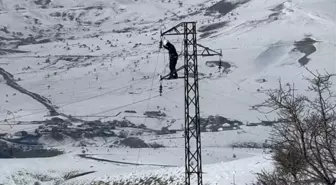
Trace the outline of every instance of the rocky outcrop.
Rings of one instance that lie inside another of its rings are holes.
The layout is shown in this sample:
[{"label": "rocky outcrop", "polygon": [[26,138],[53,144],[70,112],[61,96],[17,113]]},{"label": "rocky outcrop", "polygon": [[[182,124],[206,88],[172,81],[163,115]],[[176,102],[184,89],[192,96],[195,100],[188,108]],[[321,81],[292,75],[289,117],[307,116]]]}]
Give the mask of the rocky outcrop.
[{"label": "rocky outcrop", "polygon": [[240,121],[236,120],[230,120],[227,118],[221,116],[215,115],[217,116],[210,116],[207,118],[201,118],[200,120],[201,128],[201,132],[213,132],[229,130],[233,130],[240,129],[240,126],[244,124]]},{"label": "rocky outcrop", "polygon": [[150,144],[147,143],[143,140],[139,138],[135,137],[130,137],[122,140],[116,141],[114,143],[115,145],[128,147],[133,148],[161,148],[165,146],[156,143]]},{"label": "rocky outcrop", "polygon": [[48,157],[52,157],[63,154],[63,152],[59,150],[55,149],[46,149],[41,145],[30,145],[14,143],[4,140],[0,139],[0,158],[35,158]]}]

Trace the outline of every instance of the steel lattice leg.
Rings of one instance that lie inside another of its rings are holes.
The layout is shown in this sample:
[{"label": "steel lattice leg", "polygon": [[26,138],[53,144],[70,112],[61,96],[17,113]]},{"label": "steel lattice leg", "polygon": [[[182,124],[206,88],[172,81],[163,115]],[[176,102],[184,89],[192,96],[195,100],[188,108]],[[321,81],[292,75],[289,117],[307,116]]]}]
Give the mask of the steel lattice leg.
[{"label": "steel lattice leg", "polygon": [[184,23],[184,56],[185,76],[184,80],[185,90],[185,173],[186,171],[185,184],[187,185],[191,185],[191,177],[196,175],[197,179],[197,185],[202,185],[202,173],[201,150],[200,121],[199,95],[198,80],[197,47],[196,29],[196,25],[195,21],[190,23]]}]

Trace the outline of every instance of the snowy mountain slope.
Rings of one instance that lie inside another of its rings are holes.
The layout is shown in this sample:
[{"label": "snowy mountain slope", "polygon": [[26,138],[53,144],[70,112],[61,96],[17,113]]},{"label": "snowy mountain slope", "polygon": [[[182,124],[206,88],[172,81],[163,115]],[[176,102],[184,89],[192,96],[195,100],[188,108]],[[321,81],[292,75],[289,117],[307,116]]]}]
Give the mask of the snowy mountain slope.
[{"label": "snowy mountain slope", "polygon": [[[335,20],[336,14],[335,1],[325,0],[294,0],[290,1],[270,0],[237,0],[215,1],[198,0],[172,1],[141,0],[135,1],[116,0],[112,1],[102,0],[67,0],[39,1],[1,0],[0,5],[0,68],[13,75],[22,88],[47,98],[62,116],[72,116],[83,121],[96,120],[109,121],[125,118],[137,125],[145,124],[149,129],[158,130],[167,126],[171,129],[182,129],[184,115],[183,80],[163,81],[163,96],[159,96],[159,76],[169,72],[167,51],[158,51],[159,34],[160,30],[165,30],[183,21],[197,21],[199,43],[214,49],[222,49],[225,63],[227,68],[219,73],[217,66],[210,65],[209,61],[218,62],[218,57],[199,57],[201,117],[219,114],[232,120],[239,120],[245,123],[275,118],[271,115],[266,116],[250,109],[252,105],[262,102],[265,97],[261,92],[269,88],[276,88],[279,77],[285,83],[293,83],[300,92],[305,93],[306,83],[301,77],[310,75],[301,65],[313,70],[336,72],[336,56],[334,52],[336,48]],[[9,126],[20,121],[36,121],[50,119],[50,111],[38,101],[6,85],[4,80],[0,80],[0,134],[25,130],[33,132],[40,124]],[[264,143],[268,136],[269,127],[248,127],[242,126],[240,130],[234,130],[203,134],[204,147],[216,147],[214,156],[231,156],[227,149],[231,144],[249,142]],[[231,177],[218,175],[215,179],[212,175],[216,171],[231,174],[232,165],[238,165],[237,174],[244,177],[242,183],[248,183],[253,177],[248,170],[257,170],[265,166],[269,167],[269,163],[263,160],[259,165],[255,165],[253,158],[248,158],[229,163],[209,165],[204,177],[213,183],[232,183]],[[145,140],[156,142],[172,148],[170,152],[180,151],[184,143],[181,131],[174,135],[154,139],[151,134],[139,137]],[[67,152],[76,141],[66,139],[62,144],[52,141],[42,141],[45,145],[63,147]],[[110,167],[97,168],[98,174],[93,174],[87,178],[106,175],[113,176],[109,171],[118,171],[116,164]],[[143,115],[147,111],[163,111],[167,117],[159,118],[149,118]],[[182,37],[174,36],[167,36],[181,54]],[[107,147],[112,141],[93,140],[98,149]],[[29,160],[13,170],[13,174],[33,162]],[[119,148],[108,151],[104,150],[103,155],[120,152]],[[80,159],[75,168],[80,169],[87,160]],[[255,154],[257,159],[261,159],[260,154],[247,151],[248,157]],[[151,152],[145,149],[140,152],[140,158]],[[251,159],[251,166],[245,169],[245,162]],[[124,161],[134,161],[135,156],[131,156]],[[64,172],[64,165],[54,167]],[[178,66],[182,66],[182,56],[178,62]],[[161,148],[154,155],[160,156]],[[8,162],[0,161],[0,167]],[[119,154],[118,159],[122,156],[128,154]],[[76,154],[70,153],[69,158]],[[47,159],[42,165],[48,164]],[[100,163],[94,161],[95,166]]]},{"label": "snowy mountain slope", "polygon": [[[201,85],[201,89],[209,90],[208,82],[210,86],[214,83],[219,84],[220,89],[211,94],[217,93],[227,95],[226,101],[230,101],[230,105],[236,102],[246,105],[243,106],[244,111],[236,111],[241,110],[241,106],[236,109],[229,108],[233,111],[227,113],[229,117],[244,120],[254,120],[257,113],[253,112],[248,116],[241,116],[233,113],[243,113],[248,112],[246,104],[252,105],[260,101],[259,95],[256,90],[259,88],[268,88],[267,86],[272,86],[279,76],[289,81],[297,75],[304,71],[296,61],[300,55],[298,52],[290,52],[294,47],[292,42],[301,40],[308,34],[318,41],[313,47],[323,47],[309,57],[324,57],[330,55],[331,61],[327,61],[322,65],[311,62],[307,67],[326,69],[334,70],[333,57],[330,53],[334,48],[334,36],[333,32],[334,24],[333,20],[324,18],[315,18],[319,16],[309,16],[310,12],[305,13],[300,6],[303,3],[287,2],[283,3],[274,1],[267,1],[264,3],[257,1],[243,4],[232,12],[239,11],[239,15],[227,25],[220,29],[210,37],[201,40],[202,44],[216,48],[222,48],[224,51],[224,59],[230,62],[236,66],[227,78],[223,77],[216,80],[207,80]],[[73,79],[66,79],[69,75],[84,76],[77,72],[89,73],[89,70],[95,69],[100,65],[100,69],[90,76],[106,76],[107,82],[111,79],[111,73],[107,71],[112,69],[115,74],[118,72],[130,76],[130,78],[122,78],[129,81],[133,78],[138,79],[144,76],[149,76],[153,72],[157,56],[153,53],[157,48],[157,36],[149,36],[152,34],[157,34],[158,31],[149,31],[145,26],[139,25],[139,21],[130,19],[130,22],[117,24],[101,25],[98,30],[124,29],[129,27],[136,30],[123,34],[119,33],[107,33],[103,31],[99,31],[100,38],[93,38],[69,40],[65,42],[47,43],[41,46],[35,45],[20,46],[20,50],[31,50],[31,52],[43,56],[49,55],[51,50],[60,55],[81,55],[85,54],[96,55],[100,55],[97,59],[69,59],[72,60],[82,60],[84,66],[92,64],[84,69],[74,69],[72,64],[61,62],[56,58],[48,60],[57,60],[57,65],[45,66],[36,66],[36,64],[47,61],[46,57],[37,59],[34,57],[35,65],[31,64],[32,70],[45,69],[59,69],[60,74],[53,78],[52,81],[58,79],[55,87],[41,89],[42,93],[48,92],[45,96],[51,96],[56,105],[69,102],[66,98],[76,101],[75,97],[71,97],[67,94],[57,95],[63,87],[68,87],[69,83],[75,83]],[[125,12],[117,16],[119,20],[125,20],[127,15],[135,15],[146,18],[147,13],[139,14],[138,9],[134,8],[140,4],[150,10],[162,7],[161,3],[152,3],[152,6],[148,6],[148,2],[139,1],[135,4],[125,3],[118,5],[126,8]],[[200,72],[207,75],[211,73],[215,74],[216,70],[210,69],[204,65],[206,60],[212,60],[217,58],[202,58],[200,62]],[[254,80],[264,77],[271,78],[275,72],[279,73],[264,86]],[[200,21],[199,28],[206,19],[214,19],[200,14],[193,15],[191,19],[196,19]],[[153,28],[159,29],[161,25],[154,20],[146,19]],[[206,103],[211,100],[202,100],[202,105],[205,105],[204,110],[208,110],[214,103]],[[166,17],[165,27],[174,26],[178,21],[170,21]],[[159,58],[158,70],[163,71],[163,53]],[[181,50],[181,38],[176,38],[177,49]],[[76,98],[82,99],[77,87],[75,87],[72,93],[77,93]],[[91,82],[85,89],[79,81],[77,86],[82,86],[86,94],[86,88],[91,89]],[[287,71],[292,69],[294,74],[290,75],[288,74],[284,75],[283,71]],[[274,12],[279,15],[275,18],[266,18]],[[65,76],[61,71],[66,67],[75,71],[68,70]],[[230,19],[227,15],[219,17],[220,21]],[[99,79],[99,85],[104,89],[104,79]],[[21,82],[26,83],[35,88],[33,83],[25,80]],[[320,34],[321,27],[317,25],[324,25],[324,33]],[[84,31],[82,32],[98,34],[97,31]],[[223,111],[221,105],[217,105],[220,109],[216,108],[215,110]],[[140,30],[148,31],[146,33],[136,33]],[[106,62],[112,62],[111,66],[106,66]],[[266,11],[260,11],[262,4]],[[47,8],[41,11],[55,11]],[[70,113],[80,115],[81,111]],[[103,10],[108,14],[108,10],[104,6]],[[23,74],[19,74],[24,78],[30,78]],[[45,82],[45,78],[41,78],[41,84]],[[83,98],[89,98],[91,94],[87,94]],[[307,6],[311,6],[311,2],[306,2]],[[157,20],[163,15],[157,14]],[[301,24],[294,24],[300,19]],[[171,5],[165,8],[167,9],[175,6]],[[274,45],[269,49],[267,49],[268,45]],[[35,80],[39,78],[34,78],[35,83],[40,83]],[[237,90],[238,85],[243,88]],[[84,44],[90,48],[82,47]],[[276,7],[276,10],[268,10]],[[131,69],[123,69],[128,66]],[[292,33],[290,34],[279,34],[281,33]],[[42,76],[43,71],[38,75]],[[205,95],[211,92],[204,92]],[[99,101],[97,98],[92,101]],[[45,19],[50,19],[51,15]],[[112,44],[108,44],[108,39]],[[127,74],[128,70],[132,74]],[[59,88],[57,83],[61,83]],[[138,85],[143,87],[143,83]],[[92,89],[94,93],[98,91]],[[180,99],[175,99],[175,101],[180,101]],[[101,56],[102,55],[109,55],[105,57]],[[109,89],[112,85],[105,88]],[[295,32],[289,31],[295,29]],[[139,61],[139,64],[133,64]],[[96,82],[96,88],[99,88]],[[112,96],[108,99],[114,99]],[[57,99],[63,99],[59,102]],[[297,80],[302,81],[299,77]],[[170,3],[162,3],[166,5]],[[332,11],[328,15],[332,15]],[[215,38],[216,42],[212,42]],[[243,51],[244,55],[240,55]],[[239,91],[234,94],[232,92]],[[83,82],[88,82],[83,79]],[[81,33],[78,34],[80,38]],[[228,88],[221,88],[224,86]]]}]

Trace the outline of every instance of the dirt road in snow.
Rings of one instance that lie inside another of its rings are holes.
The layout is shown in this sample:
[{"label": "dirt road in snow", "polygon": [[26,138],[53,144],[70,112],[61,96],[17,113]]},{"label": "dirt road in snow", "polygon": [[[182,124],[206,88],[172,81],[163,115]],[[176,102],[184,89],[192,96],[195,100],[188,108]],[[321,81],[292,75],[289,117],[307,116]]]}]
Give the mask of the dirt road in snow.
[{"label": "dirt road in snow", "polygon": [[60,114],[56,111],[57,107],[52,104],[50,100],[38,94],[32,92],[22,87],[18,84],[15,81],[14,76],[2,68],[0,66],[0,75],[2,75],[7,85],[20,92],[29,96],[45,106],[49,111],[51,116],[55,116]]}]

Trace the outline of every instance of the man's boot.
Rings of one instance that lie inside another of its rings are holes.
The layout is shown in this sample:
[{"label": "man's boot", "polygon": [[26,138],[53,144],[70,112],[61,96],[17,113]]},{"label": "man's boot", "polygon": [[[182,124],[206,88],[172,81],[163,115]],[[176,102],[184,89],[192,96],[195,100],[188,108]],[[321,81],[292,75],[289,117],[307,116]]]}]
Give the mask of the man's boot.
[{"label": "man's boot", "polygon": [[170,74],[168,78],[166,79],[174,79],[174,73],[172,72],[170,72]]},{"label": "man's boot", "polygon": [[179,78],[178,77],[177,72],[174,72],[173,77],[175,79]]}]

